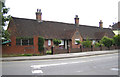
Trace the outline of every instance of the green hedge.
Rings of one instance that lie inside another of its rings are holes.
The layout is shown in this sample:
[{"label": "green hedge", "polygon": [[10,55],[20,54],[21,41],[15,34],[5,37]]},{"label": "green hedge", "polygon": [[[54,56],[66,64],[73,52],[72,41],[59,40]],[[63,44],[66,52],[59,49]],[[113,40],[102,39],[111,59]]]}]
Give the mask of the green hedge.
[{"label": "green hedge", "polygon": [[44,50],[44,38],[42,37],[38,37],[38,49],[40,52]]},{"label": "green hedge", "polygon": [[113,37],[114,44],[118,46],[120,46],[120,34],[116,35]]},{"label": "green hedge", "polygon": [[109,38],[105,36],[99,41],[103,44],[104,44],[104,46],[108,47],[108,48],[113,45],[113,39]]}]

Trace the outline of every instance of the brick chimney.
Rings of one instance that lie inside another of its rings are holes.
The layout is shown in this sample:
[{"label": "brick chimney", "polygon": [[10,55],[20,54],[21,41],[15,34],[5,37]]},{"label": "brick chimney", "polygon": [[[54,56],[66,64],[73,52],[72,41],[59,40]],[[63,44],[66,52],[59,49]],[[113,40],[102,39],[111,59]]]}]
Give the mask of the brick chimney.
[{"label": "brick chimney", "polygon": [[103,24],[102,20],[100,20],[99,25],[100,28],[103,28]]},{"label": "brick chimney", "polygon": [[78,27],[79,27],[79,19],[77,14],[74,19],[75,19],[75,26]]},{"label": "brick chimney", "polygon": [[40,22],[42,21],[42,14],[41,9],[37,9],[36,16],[36,20]]}]

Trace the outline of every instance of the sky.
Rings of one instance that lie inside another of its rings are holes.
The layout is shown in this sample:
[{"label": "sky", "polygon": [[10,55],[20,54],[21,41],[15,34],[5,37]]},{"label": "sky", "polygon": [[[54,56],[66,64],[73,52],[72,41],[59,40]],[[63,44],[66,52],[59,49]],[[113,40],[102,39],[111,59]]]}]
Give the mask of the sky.
[{"label": "sky", "polygon": [[108,28],[110,24],[111,25],[112,25],[114,21],[115,24],[118,20],[118,3],[120,0],[6,0],[5,3],[6,7],[10,8],[9,14],[14,17],[25,18],[32,19],[36,19],[35,11],[36,13],[37,9],[41,9],[42,13],[42,20],[51,21],[63,22],[68,23],[73,23],[74,25],[74,21],[75,15],[78,15],[79,19],[79,24],[84,25],[95,26],[99,26],[99,21],[102,20],[103,22],[103,27]]}]

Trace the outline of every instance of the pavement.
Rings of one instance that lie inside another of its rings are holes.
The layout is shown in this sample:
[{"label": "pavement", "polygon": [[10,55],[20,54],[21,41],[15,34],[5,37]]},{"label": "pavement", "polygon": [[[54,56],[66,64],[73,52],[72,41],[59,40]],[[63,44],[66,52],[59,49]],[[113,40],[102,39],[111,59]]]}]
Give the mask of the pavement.
[{"label": "pavement", "polygon": [[18,61],[31,60],[42,60],[53,59],[57,59],[70,58],[80,57],[91,56],[99,55],[108,54],[118,53],[118,50],[106,50],[104,51],[92,51],[84,52],[74,53],[70,53],[58,54],[50,55],[36,56],[29,56],[15,57],[8,57],[2,58],[2,61]]}]

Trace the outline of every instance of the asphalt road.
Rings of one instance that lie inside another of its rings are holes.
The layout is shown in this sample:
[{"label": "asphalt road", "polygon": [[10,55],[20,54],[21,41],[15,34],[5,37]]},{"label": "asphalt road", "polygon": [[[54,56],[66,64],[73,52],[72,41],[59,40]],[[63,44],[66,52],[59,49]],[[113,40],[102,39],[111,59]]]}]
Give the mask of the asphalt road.
[{"label": "asphalt road", "polygon": [[19,61],[3,62],[2,65],[2,75],[118,75],[118,54],[116,53],[112,54],[108,54],[102,55],[90,56],[74,58],[60,59],[44,60],[40,60],[24,61]]}]

